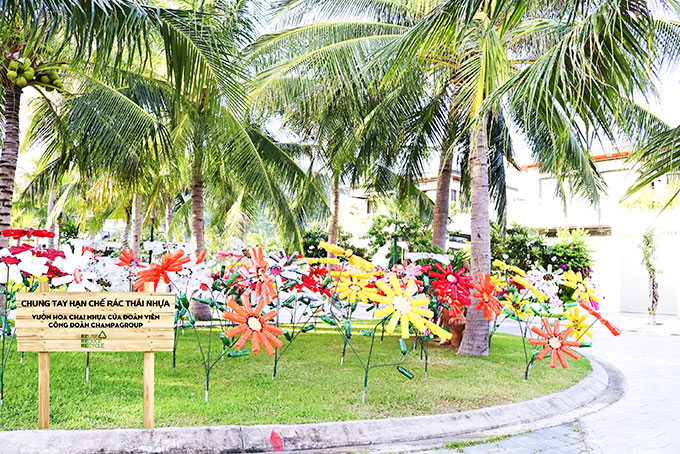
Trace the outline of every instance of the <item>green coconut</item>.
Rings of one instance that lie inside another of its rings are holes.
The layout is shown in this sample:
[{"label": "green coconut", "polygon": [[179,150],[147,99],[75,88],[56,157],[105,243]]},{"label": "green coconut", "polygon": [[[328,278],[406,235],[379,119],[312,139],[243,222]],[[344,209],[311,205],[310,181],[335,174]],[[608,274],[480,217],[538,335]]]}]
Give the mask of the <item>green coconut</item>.
[{"label": "green coconut", "polygon": [[42,74],[44,75],[40,75],[39,80],[42,83],[47,84],[51,82],[51,80],[49,77],[49,76]]},{"label": "green coconut", "polygon": [[48,72],[49,79],[53,81],[59,78],[58,72],[53,70]]},{"label": "green coconut", "polygon": [[18,78],[18,74],[16,71],[10,70],[7,73],[7,77],[10,81],[14,82]]},{"label": "green coconut", "polygon": [[25,70],[23,74],[23,77],[30,81],[31,80],[34,78],[35,74],[35,73],[34,69],[30,68],[29,68]]},{"label": "green coconut", "polygon": [[27,86],[28,85],[28,81],[22,76],[21,76],[16,79],[15,83],[18,87],[22,88]]},{"label": "green coconut", "polygon": [[26,70],[29,69],[32,63],[31,59],[27,58],[25,58],[24,62],[22,65],[22,69]]},{"label": "green coconut", "polygon": [[9,69],[13,71],[16,71],[18,68],[19,70],[19,62],[15,60],[13,60],[9,62]]}]

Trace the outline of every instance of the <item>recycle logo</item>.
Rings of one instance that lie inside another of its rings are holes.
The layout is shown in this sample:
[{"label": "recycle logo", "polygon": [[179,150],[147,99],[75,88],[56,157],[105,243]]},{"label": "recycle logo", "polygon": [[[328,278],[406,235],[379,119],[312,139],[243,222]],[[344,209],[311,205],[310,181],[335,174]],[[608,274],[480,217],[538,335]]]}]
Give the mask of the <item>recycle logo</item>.
[{"label": "recycle logo", "polygon": [[107,337],[106,333],[103,330],[99,333],[98,338],[101,339],[106,339]]}]

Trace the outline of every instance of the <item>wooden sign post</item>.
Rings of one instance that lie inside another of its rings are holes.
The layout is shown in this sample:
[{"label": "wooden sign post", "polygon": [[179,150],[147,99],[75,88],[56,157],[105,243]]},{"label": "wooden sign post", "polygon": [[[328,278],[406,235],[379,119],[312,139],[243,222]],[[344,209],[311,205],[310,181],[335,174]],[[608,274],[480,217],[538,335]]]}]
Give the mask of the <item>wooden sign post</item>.
[{"label": "wooden sign post", "polygon": [[144,428],[154,428],[154,351],[172,351],[174,338],[174,295],[147,292],[139,293],[52,293],[40,291],[33,293],[18,293],[16,319],[17,347],[19,352],[38,352],[39,360],[39,429],[49,428],[49,352],[143,352],[143,416]]}]

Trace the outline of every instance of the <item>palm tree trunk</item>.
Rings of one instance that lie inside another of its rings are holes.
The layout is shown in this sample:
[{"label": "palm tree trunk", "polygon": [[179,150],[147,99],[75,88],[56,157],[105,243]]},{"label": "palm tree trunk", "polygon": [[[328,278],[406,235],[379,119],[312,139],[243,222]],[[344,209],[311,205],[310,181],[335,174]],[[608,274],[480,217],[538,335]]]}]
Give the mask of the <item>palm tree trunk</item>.
[{"label": "palm tree trunk", "polygon": [[173,242],[173,238],[170,230],[171,228],[172,222],[174,218],[174,214],[172,210],[172,200],[169,200],[167,204],[166,205],[166,241],[169,242]]},{"label": "palm tree trunk", "polygon": [[142,227],[143,213],[142,198],[139,194],[135,194],[133,198],[132,215],[132,242],[131,246],[135,257],[139,257],[141,254],[141,243]]},{"label": "palm tree trunk", "polygon": [[[478,279],[480,273],[490,273],[491,252],[490,247],[489,198],[488,156],[487,151],[485,129],[482,125],[477,133],[472,135],[470,159],[471,225],[471,272],[474,279]],[[482,311],[474,309],[478,299],[472,298],[472,306],[467,308],[466,327],[458,354],[468,356],[489,356],[489,321],[482,316]]]},{"label": "palm tree trunk", "polygon": [[448,150],[448,141],[445,141],[440,159],[439,173],[438,176],[433,219],[433,230],[432,245],[446,251],[447,232],[449,209],[450,194],[453,160],[453,153]]},{"label": "palm tree trunk", "polygon": [[131,203],[126,207],[125,214],[125,224],[123,233],[122,238],[122,245],[123,249],[129,249],[130,228],[131,218]]},{"label": "palm tree trunk", "polygon": [[[56,234],[55,223],[56,225],[55,219],[49,219],[53,216],[53,212],[55,207],[57,196],[56,190],[51,186],[48,197],[47,212],[47,221],[45,227],[45,229]],[[54,250],[57,239],[55,234],[55,238],[48,238],[48,247]]]},{"label": "palm tree trunk", "polygon": [[[339,197],[340,196],[339,189],[339,173],[334,173],[331,188],[331,200],[332,210],[328,228],[328,242],[331,244],[337,244],[339,237],[339,212],[340,208]],[[328,253],[328,257],[335,257],[335,255]]]},{"label": "palm tree trunk", "polygon": [[[3,90],[5,105],[5,133],[0,154],[0,230],[9,229],[10,227],[12,202],[19,147],[19,117],[21,93],[21,89],[15,86],[6,86]],[[0,236],[0,248],[9,246],[9,238]]]},{"label": "palm tree trunk", "polygon": [[192,216],[192,232],[193,240],[196,246],[197,254],[205,249],[205,231],[204,208],[203,179],[201,165],[201,161],[199,156],[195,155],[194,160],[192,176],[192,198],[191,202]]}]

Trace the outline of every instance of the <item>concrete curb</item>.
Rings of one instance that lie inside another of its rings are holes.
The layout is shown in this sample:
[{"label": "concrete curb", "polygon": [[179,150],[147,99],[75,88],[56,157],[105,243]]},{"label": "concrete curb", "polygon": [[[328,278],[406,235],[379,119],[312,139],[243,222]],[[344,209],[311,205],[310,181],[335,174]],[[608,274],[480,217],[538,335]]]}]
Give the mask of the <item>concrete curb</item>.
[{"label": "concrete curb", "polygon": [[[590,358],[593,370],[585,379],[566,390],[527,401],[456,413],[375,420],[365,420],[291,425],[217,426],[144,429],[82,430],[29,430],[0,432],[0,453],[31,454],[36,453],[47,454],[68,452],[72,454],[99,453],[103,454],[194,453],[200,454],[258,452],[271,451],[270,436],[274,430],[283,438],[285,451],[310,450],[410,442],[460,436],[552,419],[557,415],[565,417],[572,412],[582,412],[587,405],[602,400],[601,396],[611,387],[621,383],[621,376],[609,378],[615,370],[607,364],[607,370],[594,359]],[[613,396],[604,399],[608,404],[617,397]]]}]

